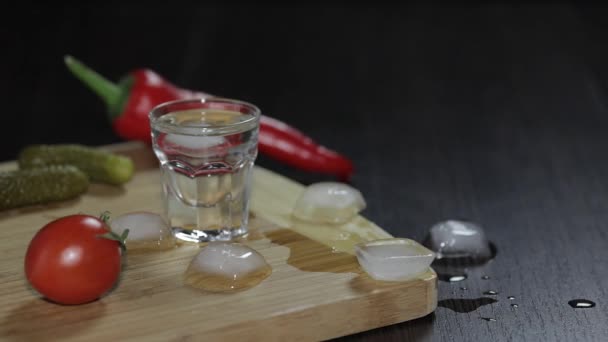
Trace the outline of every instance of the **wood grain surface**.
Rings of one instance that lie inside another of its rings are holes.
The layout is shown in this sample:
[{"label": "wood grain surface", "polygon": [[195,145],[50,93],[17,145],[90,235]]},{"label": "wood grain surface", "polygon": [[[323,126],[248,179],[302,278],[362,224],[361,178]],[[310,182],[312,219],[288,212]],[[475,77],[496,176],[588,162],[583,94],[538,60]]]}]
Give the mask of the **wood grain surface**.
[{"label": "wood grain surface", "polygon": [[[105,209],[116,215],[134,211],[160,212],[160,191],[158,165],[149,147],[131,143],[109,149],[132,156],[136,160],[138,171],[133,179],[123,187],[95,185],[84,195],[74,200],[4,212],[0,213],[0,247],[3,257],[0,261],[0,338],[8,340],[31,341],[138,340],[155,341],[199,339],[210,340],[322,340],[418,318],[433,312],[437,304],[436,274],[430,269],[413,280],[404,282],[376,282],[360,269],[353,250],[354,242],[390,237],[387,233],[362,217],[357,217],[342,226],[315,225],[309,229],[290,218],[292,208],[304,187],[288,179],[258,167],[254,170],[251,234],[238,240],[260,252],[272,267],[272,274],[256,287],[234,293],[214,294],[192,288],[184,283],[184,274],[190,262],[204,244],[180,244],[177,248],[147,253],[128,252],[124,272],[117,288],[99,301],[79,306],[60,306],[43,300],[31,291],[23,274],[23,261],[26,248],[34,233],[53,218],[75,213],[97,214]],[[357,236],[356,240],[343,237],[333,239],[334,235]],[[12,168],[14,164],[4,164],[2,168]]]},{"label": "wood grain surface", "polygon": [[[256,3],[251,5],[159,4],[91,4],[6,6],[9,19],[0,33],[3,43],[0,85],[5,123],[0,154],[2,160],[14,159],[19,149],[27,143],[77,142],[98,145],[120,141],[108,123],[102,103],[67,72],[62,63],[63,54],[71,53],[115,81],[133,67],[148,66],[182,86],[246,100],[259,105],[263,112],[292,124],[319,141],[353,159],[357,170],[353,181],[369,202],[363,214],[391,234],[422,240],[431,225],[447,218],[467,218],[482,225],[499,250],[495,261],[483,267],[470,269],[466,281],[438,284],[439,308],[424,318],[342,338],[346,341],[605,341],[608,334],[608,247],[608,20],[608,6],[599,2],[456,2],[405,4],[369,2],[362,5],[312,4],[277,5]],[[305,184],[329,177],[302,172],[260,155],[257,164]],[[567,303],[576,297],[596,301],[595,309],[574,310]],[[491,304],[483,293],[489,289],[500,292]],[[480,317],[494,317],[496,321],[484,321]]]}]

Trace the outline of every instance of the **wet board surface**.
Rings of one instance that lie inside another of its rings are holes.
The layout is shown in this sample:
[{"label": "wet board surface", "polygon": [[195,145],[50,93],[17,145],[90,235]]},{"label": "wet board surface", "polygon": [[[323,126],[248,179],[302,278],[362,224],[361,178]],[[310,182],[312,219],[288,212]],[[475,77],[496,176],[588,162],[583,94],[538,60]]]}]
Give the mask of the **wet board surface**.
[{"label": "wet board surface", "polygon": [[[23,259],[28,243],[38,229],[55,218],[75,213],[97,214],[108,209],[114,216],[136,210],[160,212],[160,186],[156,160],[148,148],[134,142],[106,147],[133,157],[138,170],[135,178],[123,187],[92,184],[87,194],[77,199],[51,205],[0,212],[0,339],[5,340],[41,341],[130,340],[162,341],[171,340],[325,340],[422,317],[434,311],[437,304],[437,275],[430,269],[416,279],[405,282],[376,282],[361,270],[351,248],[355,242],[391,236],[379,227],[360,216],[341,226],[308,225],[291,219],[291,209],[304,186],[258,166],[255,170],[251,209],[251,233],[240,241],[259,251],[273,268],[272,274],[257,286],[240,292],[225,294],[209,293],[184,285],[183,275],[189,263],[203,245],[183,244],[166,251],[127,254],[126,266],[120,283],[114,291],[97,301],[79,306],[60,306],[41,299],[29,288],[23,273]],[[0,169],[16,168],[14,164],[0,164]]]}]

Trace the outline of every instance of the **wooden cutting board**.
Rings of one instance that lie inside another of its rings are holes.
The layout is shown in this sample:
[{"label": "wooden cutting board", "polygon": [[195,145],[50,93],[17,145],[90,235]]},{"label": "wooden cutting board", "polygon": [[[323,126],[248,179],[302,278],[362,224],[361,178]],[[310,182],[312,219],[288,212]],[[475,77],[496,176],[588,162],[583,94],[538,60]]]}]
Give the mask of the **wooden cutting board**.
[{"label": "wooden cutting board", "polygon": [[[98,301],[79,306],[60,306],[41,299],[29,288],[23,272],[23,258],[29,242],[37,230],[53,219],[75,213],[98,214],[108,209],[114,216],[136,210],[160,212],[159,176],[156,159],[148,148],[135,142],[106,147],[133,157],[137,166],[137,176],[123,187],[117,187],[94,184],[86,194],[77,199],[47,206],[0,212],[0,337],[4,340],[42,341],[129,340],[161,341],[174,340],[324,340],[422,317],[435,310],[437,302],[437,278],[432,268],[416,279],[405,282],[376,282],[360,269],[351,247],[357,241],[389,237],[387,233],[361,216],[341,227],[294,223],[290,216],[295,201],[304,188],[291,180],[259,167],[255,168],[252,201],[251,235],[242,241],[261,253],[273,268],[272,274],[257,286],[241,292],[226,294],[212,294],[184,285],[182,276],[188,264],[202,246],[187,243],[167,251],[148,253],[128,253],[122,280],[116,289]],[[0,170],[15,168],[15,163],[0,164]]]}]

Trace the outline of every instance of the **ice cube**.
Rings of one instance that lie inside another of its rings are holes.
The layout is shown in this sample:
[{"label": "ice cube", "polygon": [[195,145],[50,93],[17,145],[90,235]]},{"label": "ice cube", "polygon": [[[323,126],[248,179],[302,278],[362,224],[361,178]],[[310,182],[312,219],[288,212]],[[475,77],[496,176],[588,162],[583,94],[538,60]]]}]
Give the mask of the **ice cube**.
[{"label": "ice cube", "polygon": [[192,286],[213,292],[224,291],[232,291],[254,286],[259,283],[271,274],[271,268],[262,255],[255,250],[243,244],[226,242],[219,242],[211,242],[199,252],[191,262],[186,272],[185,279],[186,283]]},{"label": "ice cube", "polygon": [[366,203],[360,191],[346,184],[337,182],[321,182],[309,185],[298,199],[293,211],[293,215],[297,218],[308,222],[340,224],[348,222],[350,220],[366,207]]},{"label": "ice cube", "polygon": [[162,217],[157,214],[149,212],[140,211],[136,212],[132,212],[118,216],[110,221],[111,230],[120,236],[126,228],[130,230],[126,240],[127,250],[144,249],[163,249],[172,247],[176,244],[170,228]]},{"label": "ice cube", "polygon": [[435,257],[435,253],[413,240],[404,238],[390,238],[388,239],[381,239],[359,244],[355,246],[356,255],[359,263],[366,273],[376,280],[387,281],[402,281],[411,279],[424,272],[429,268]]},{"label": "ice cube", "polygon": [[193,136],[178,134],[167,134],[166,138],[166,142],[173,145],[178,148],[180,147],[193,150],[204,149],[220,145],[225,143],[225,139],[220,136]]},{"label": "ice cube", "polygon": [[[167,134],[160,144],[162,145],[162,149],[165,153],[182,155],[183,157],[198,158],[206,158],[220,153],[224,153],[227,146],[225,138],[220,136],[194,136],[178,134]],[[188,160],[188,162],[194,165],[201,161],[192,160]]]},{"label": "ice cube", "polygon": [[424,244],[437,253],[437,259],[448,258],[461,258],[490,259],[492,253],[489,242],[484,231],[481,226],[471,222],[455,220],[446,220],[438,223],[432,226],[426,239]]}]

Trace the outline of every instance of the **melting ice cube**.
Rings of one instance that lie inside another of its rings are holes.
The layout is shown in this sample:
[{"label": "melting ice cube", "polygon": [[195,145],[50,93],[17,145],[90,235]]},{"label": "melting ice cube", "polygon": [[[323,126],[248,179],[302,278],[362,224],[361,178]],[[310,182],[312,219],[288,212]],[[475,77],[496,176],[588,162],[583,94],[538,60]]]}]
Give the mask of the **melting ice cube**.
[{"label": "melting ice cube", "polygon": [[366,203],[360,191],[346,184],[337,182],[320,182],[308,186],[297,201],[293,213],[294,216],[305,221],[319,223],[326,223],[341,224],[350,220],[362,210],[366,207]]},{"label": "melting ice cube", "polygon": [[452,220],[447,220],[436,224],[431,227],[428,235],[424,243],[428,247],[437,253],[437,259],[448,258],[472,258],[482,260],[491,258],[492,254],[489,241],[486,237],[484,230],[478,225],[471,222]]},{"label": "melting ice cube", "polygon": [[373,278],[377,280],[388,281],[402,281],[414,278],[421,273],[427,270],[435,257],[435,253],[413,240],[402,238],[392,238],[388,239],[382,239],[359,244],[355,247],[356,255],[359,263],[365,271]]},{"label": "melting ice cube", "polygon": [[128,250],[143,249],[163,249],[172,247],[176,244],[171,230],[162,217],[157,214],[149,212],[140,211],[124,214],[116,217],[110,222],[110,226],[113,232],[121,235],[125,229],[129,229],[129,233],[127,237],[126,244]]},{"label": "melting ice cube", "polygon": [[185,282],[191,286],[214,292],[232,291],[251,287],[256,285],[271,274],[271,268],[262,255],[255,250],[245,245],[237,243],[221,242],[210,242],[207,246],[203,248],[191,262],[185,275]]}]

